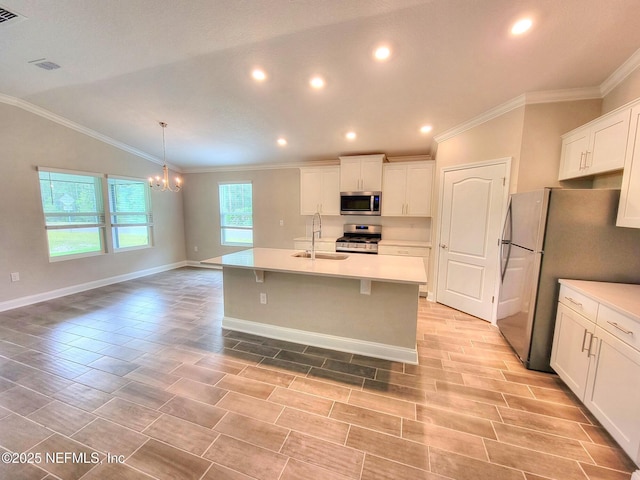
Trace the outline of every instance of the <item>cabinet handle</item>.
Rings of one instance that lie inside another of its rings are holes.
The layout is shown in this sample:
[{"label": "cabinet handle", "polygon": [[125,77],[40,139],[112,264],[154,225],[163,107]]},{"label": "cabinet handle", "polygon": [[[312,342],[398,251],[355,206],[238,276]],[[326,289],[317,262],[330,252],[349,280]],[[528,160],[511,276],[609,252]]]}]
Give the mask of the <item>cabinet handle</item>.
[{"label": "cabinet handle", "polygon": [[588,358],[589,357],[593,356],[594,358],[596,355],[595,351],[592,355],[592,352],[593,340],[597,340],[599,338],[595,337],[592,333],[591,338],[589,342],[588,354]]},{"label": "cabinet handle", "polygon": [[579,307],[579,308],[583,308],[583,307],[582,303],[578,302],[572,298],[570,297],[565,296],[564,298],[573,304]]},{"label": "cabinet handle", "polygon": [[439,244],[440,248],[445,249],[447,249],[447,245],[445,244],[441,244],[443,243]]},{"label": "cabinet handle", "polygon": [[634,332],[630,330],[625,329],[615,322],[607,321],[607,323],[611,325],[617,329],[628,335],[634,335]]},{"label": "cabinet handle", "polygon": [[[585,329],[583,337],[581,353],[588,349],[585,346],[585,342],[587,335],[587,333],[593,337],[593,334],[587,330]],[[590,340],[591,342],[591,339]]]},{"label": "cabinet handle", "polygon": [[585,163],[584,168],[586,169],[590,167],[590,165],[588,163],[588,156],[593,152],[586,151],[585,154]]},{"label": "cabinet handle", "polygon": [[583,161],[585,156],[585,152],[581,152],[580,164],[579,165],[579,170],[583,170]]}]

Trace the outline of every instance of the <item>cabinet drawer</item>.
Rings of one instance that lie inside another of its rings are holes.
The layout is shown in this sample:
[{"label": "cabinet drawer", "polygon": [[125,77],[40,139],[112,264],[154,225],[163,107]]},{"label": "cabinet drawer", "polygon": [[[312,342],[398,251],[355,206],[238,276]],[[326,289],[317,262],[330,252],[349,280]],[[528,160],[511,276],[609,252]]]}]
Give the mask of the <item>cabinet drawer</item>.
[{"label": "cabinet drawer", "polygon": [[384,255],[411,256],[415,256],[422,257],[429,256],[429,247],[409,246],[381,245],[378,245],[378,253]]},{"label": "cabinet drawer", "polygon": [[600,327],[619,339],[637,350],[640,350],[640,324],[632,319],[604,305],[600,305],[597,317],[597,323]]},{"label": "cabinet drawer", "polygon": [[570,288],[565,285],[561,285],[559,297],[559,302],[584,316],[595,323],[598,310],[598,302]]}]

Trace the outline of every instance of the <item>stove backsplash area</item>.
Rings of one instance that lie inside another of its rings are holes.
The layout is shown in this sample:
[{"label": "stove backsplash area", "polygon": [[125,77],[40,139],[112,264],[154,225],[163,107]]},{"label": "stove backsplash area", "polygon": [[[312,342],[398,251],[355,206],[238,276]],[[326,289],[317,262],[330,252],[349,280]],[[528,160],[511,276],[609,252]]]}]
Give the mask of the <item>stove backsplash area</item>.
[{"label": "stove backsplash area", "polygon": [[[323,239],[336,239],[343,236],[344,232],[344,225],[349,224],[381,225],[383,228],[382,236],[383,240],[398,240],[432,242],[432,225],[431,218],[421,217],[383,217],[351,216],[347,217],[343,216],[322,215],[322,235]],[[305,227],[305,236],[311,239],[311,216],[306,216]]]}]

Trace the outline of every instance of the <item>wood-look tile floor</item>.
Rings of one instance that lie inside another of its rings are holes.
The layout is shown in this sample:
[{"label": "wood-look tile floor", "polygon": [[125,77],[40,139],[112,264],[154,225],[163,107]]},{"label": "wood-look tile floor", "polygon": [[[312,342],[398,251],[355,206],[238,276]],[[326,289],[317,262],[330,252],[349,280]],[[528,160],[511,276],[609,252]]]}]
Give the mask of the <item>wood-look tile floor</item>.
[{"label": "wood-look tile floor", "polygon": [[17,461],[31,460],[36,463],[0,463],[0,479],[140,479],[379,480],[418,479],[625,480],[636,467],[554,375],[525,371],[496,329],[484,322],[451,309],[421,300],[418,321],[419,366],[390,362],[222,330],[223,299],[221,271],[185,268],[0,313],[0,452]]}]

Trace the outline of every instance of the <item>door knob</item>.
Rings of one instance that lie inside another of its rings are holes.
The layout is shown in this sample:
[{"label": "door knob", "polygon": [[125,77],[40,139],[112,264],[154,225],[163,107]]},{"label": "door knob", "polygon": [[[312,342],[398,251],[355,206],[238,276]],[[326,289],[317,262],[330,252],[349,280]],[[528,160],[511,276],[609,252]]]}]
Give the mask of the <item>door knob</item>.
[{"label": "door knob", "polygon": [[446,244],[442,244],[442,242],[439,246],[441,247],[439,248],[447,249],[447,245]]}]

